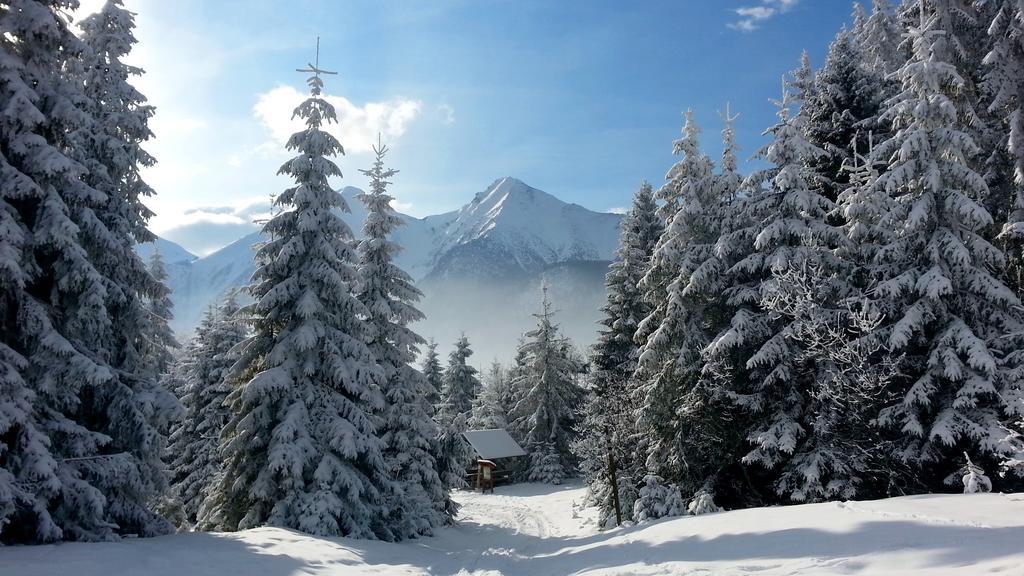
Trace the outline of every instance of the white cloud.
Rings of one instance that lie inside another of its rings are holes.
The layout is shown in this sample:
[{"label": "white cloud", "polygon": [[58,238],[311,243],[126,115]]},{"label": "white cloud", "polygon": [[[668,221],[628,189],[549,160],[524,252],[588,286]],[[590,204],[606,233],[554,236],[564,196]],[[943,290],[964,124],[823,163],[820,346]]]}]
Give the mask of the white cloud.
[{"label": "white cloud", "polygon": [[616,214],[626,214],[628,211],[628,209],[624,207],[613,207],[607,209],[606,212]]},{"label": "white cloud", "polygon": [[758,29],[763,22],[774,17],[787,12],[797,5],[800,0],[761,0],[761,5],[746,6],[735,9],[734,11],[740,18],[726,25],[730,28],[744,32],[750,32]]},{"label": "white cloud", "polygon": [[248,198],[234,203],[218,206],[207,206],[187,209],[162,218],[154,223],[154,231],[166,239],[177,242],[196,254],[204,256],[241,237],[259,229],[260,224],[271,216],[270,198]]},{"label": "white cloud", "polygon": [[392,205],[395,210],[402,213],[407,214],[414,210],[415,206],[412,202],[402,202],[397,200],[392,200]]},{"label": "white cloud", "polygon": [[[343,97],[329,95],[324,98],[334,106],[338,117],[338,122],[326,126],[326,130],[339,139],[348,153],[369,152],[377,141],[377,135],[381,134],[385,139],[392,142],[402,136],[410,123],[418,117],[422,104],[416,100],[397,98],[387,102],[369,102],[360,107]],[[303,129],[304,125],[301,119],[292,117],[292,110],[308,96],[291,86],[279,86],[260,95],[252,111],[270,132],[273,138],[280,143],[285,143],[292,134]]]},{"label": "white cloud", "polygon": [[451,106],[445,103],[443,103],[437,106],[437,110],[441,120],[442,124],[449,125],[453,124],[455,121],[455,111]]}]

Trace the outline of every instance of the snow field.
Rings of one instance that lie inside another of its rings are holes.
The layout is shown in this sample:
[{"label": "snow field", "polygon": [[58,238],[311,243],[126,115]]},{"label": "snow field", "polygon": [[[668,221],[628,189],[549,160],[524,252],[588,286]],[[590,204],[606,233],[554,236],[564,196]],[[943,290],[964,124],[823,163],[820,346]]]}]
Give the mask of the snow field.
[{"label": "snow field", "polygon": [[534,484],[499,487],[493,496],[460,491],[455,497],[463,505],[458,525],[440,530],[436,536],[395,544],[338,538],[318,538],[283,529],[262,528],[235,533],[186,533],[150,539],[126,540],[119,543],[77,543],[0,549],[0,574],[23,576],[110,576],[139,573],[148,576],[213,575],[272,576],[370,575],[519,576],[642,576],[665,575],[695,576],[788,575],[931,576],[1024,575],[1024,494],[926,495],[875,501],[832,503],[744,510],[665,520],[598,533],[592,509],[579,509],[586,490],[578,485],[554,487]]}]

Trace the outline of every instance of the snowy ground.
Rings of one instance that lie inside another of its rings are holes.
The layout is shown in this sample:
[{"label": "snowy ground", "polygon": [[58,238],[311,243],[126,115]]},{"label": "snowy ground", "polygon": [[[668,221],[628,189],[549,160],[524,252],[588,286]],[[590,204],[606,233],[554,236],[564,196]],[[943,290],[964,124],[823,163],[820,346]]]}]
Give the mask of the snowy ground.
[{"label": "snowy ground", "polygon": [[296,532],[267,528],[232,534],[185,534],[115,543],[0,548],[0,576],[109,576],[123,574],[158,576],[422,575],[494,576],[593,575],[827,575],[1024,575],[1024,495],[931,495],[867,502],[834,503],[738,511],[693,518],[680,518],[598,534],[590,510],[578,512],[574,505],[584,497],[580,486],[517,485],[498,489],[496,495],[461,493],[458,498],[464,505],[459,525],[431,538],[400,544],[309,537]]}]

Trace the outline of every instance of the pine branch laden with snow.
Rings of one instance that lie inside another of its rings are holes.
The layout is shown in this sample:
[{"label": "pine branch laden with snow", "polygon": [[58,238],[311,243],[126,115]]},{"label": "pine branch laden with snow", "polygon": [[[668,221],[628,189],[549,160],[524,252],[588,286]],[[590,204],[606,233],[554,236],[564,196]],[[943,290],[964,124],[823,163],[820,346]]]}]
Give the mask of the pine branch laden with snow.
[{"label": "pine branch laden with snow", "polygon": [[387,147],[375,146],[376,159],[371,169],[362,171],[370,180],[370,191],[357,197],[368,209],[359,246],[359,300],[368,312],[369,349],[382,371],[380,385],[384,398],[383,410],[377,415],[376,433],[384,444],[383,455],[389,476],[396,482],[386,497],[387,516],[384,520],[391,539],[402,539],[429,534],[451,519],[445,516],[445,503],[448,498],[440,480],[435,459],[438,450],[436,426],[433,421],[433,407],[430,403],[431,385],[421,373],[411,366],[425,340],[409,328],[409,324],[424,318],[414,304],[422,297],[410,276],[393,262],[393,257],[402,248],[389,238],[395,229],[405,223],[392,208],[387,188],[397,171],[385,168],[384,161]]},{"label": "pine branch laden with snow", "polygon": [[236,294],[230,292],[223,301],[208,310],[194,337],[172,368],[167,380],[180,382],[178,394],[185,409],[185,416],[175,427],[169,439],[168,453],[170,457],[172,507],[180,507],[180,525],[193,526],[197,523],[200,507],[218,481],[221,461],[218,446],[221,433],[232,414],[225,402],[232,388],[230,370],[238,359],[238,345],[248,337],[248,329],[240,315]]},{"label": "pine branch laden with snow", "polygon": [[534,315],[537,319],[537,328],[526,333],[521,350],[524,358],[524,368],[511,385],[519,391],[512,413],[512,428],[525,443],[525,448],[531,455],[527,476],[531,480],[558,484],[565,477],[575,474],[577,463],[571,448],[575,435],[584,393],[577,380],[582,367],[571,348],[571,343],[561,335],[557,325],[552,320],[554,314],[545,283],[542,287],[541,312]]},{"label": "pine branch laden with snow", "polygon": [[892,240],[881,247],[876,258],[882,272],[874,293],[888,322],[880,329],[892,354],[905,354],[899,400],[879,413],[880,424],[902,431],[904,444],[903,459],[915,465],[936,465],[949,471],[953,460],[949,449],[967,444],[975,454],[990,457],[1003,450],[1002,411],[1015,409],[999,391],[1019,379],[1020,359],[1016,352],[1022,324],[1019,299],[993,271],[1003,268],[1004,253],[985,238],[983,232],[993,221],[984,204],[989,191],[985,179],[971,167],[979,149],[963,123],[977,117],[964,95],[965,81],[950,58],[960,58],[963,47],[947,27],[950,17],[942,6],[918,5],[919,24],[910,30],[913,55],[899,72],[903,92],[892,100],[888,113],[895,129],[894,136],[876,149],[877,158],[888,160],[888,169],[878,180],[897,205],[897,219],[903,222]]},{"label": "pine branch laden with snow", "polygon": [[322,97],[323,83],[318,74],[308,79],[312,95],[295,109],[294,115],[304,120],[307,128],[291,136],[286,147],[297,154],[278,171],[296,182],[274,199],[277,212],[262,228],[269,240],[256,251],[257,269],[248,290],[256,301],[244,311],[252,320],[254,334],[240,346],[240,357],[230,377],[240,383],[226,399],[233,413],[222,434],[223,477],[204,503],[199,524],[204,529],[238,530],[265,525],[288,527],[312,534],[363,538],[390,537],[394,534],[382,520],[387,517],[385,497],[394,489],[374,420],[385,404],[379,384],[384,374],[366,343],[372,335],[365,320],[372,312],[353,294],[358,282],[357,253],[352,232],[336,213],[350,210],[344,198],[329,185],[328,179],[342,174],[330,157],[344,152],[341,144],[322,128],[337,119],[334,108]]},{"label": "pine branch laden with snow", "polygon": [[[143,350],[145,299],[157,296],[162,288],[132,249],[136,241],[152,238],[145,226],[150,213],[140,201],[152,192],[138,177],[139,170],[152,162],[139,145],[150,136],[146,123],[153,112],[127,80],[136,73],[119,62],[134,44],[131,17],[115,1],[83,23],[83,39],[74,37],[62,12],[66,2],[14,0],[0,12],[0,148],[0,317],[0,404],[7,406],[0,418],[0,541],[31,542],[62,540],[110,540],[126,534],[149,536],[166,532],[171,528],[150,506],[167,483],[160,457],[164,446],[163,432],[179,410],[174,397],[158,386],[153,374],[143,368],[153,350]],[[100,59],[108,63],[111,74],[100,77],[86,65]],[[107,122],[117,116],[120,127]]]}]

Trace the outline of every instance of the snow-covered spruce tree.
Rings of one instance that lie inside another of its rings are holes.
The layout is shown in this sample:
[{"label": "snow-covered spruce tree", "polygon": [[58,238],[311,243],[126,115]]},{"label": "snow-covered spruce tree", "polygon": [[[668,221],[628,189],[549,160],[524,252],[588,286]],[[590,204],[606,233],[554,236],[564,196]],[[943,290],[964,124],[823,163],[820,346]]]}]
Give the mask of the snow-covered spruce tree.
[{"label": "snow-covered spruce tree", "polygon": [[154,290],[146,300],[141,325],[141,338],[138,346],[141,373],[148,379],[157,380],[167,372],[174,358],[173,351],[180,346],[168,323],[173,317],[173,304],[170,298],[171,291],[166,285],[168,274],[160,250],[154,250],[147,266],[152,279],[156,281]]},{"label": "snow-covered spruce tree", "polygon": [[524,393],[513,409],[513,428],[519,430],[526,443],[524,447],[530,454],[530,463],[527,473],[528,481],[559,483],[564,477],[572,475],[576,468],[576,459],[570,448],[575,436],[583,392],[577,381],[581,367],[574,356],[569,341],[561,335],[552,318],[554,313],[547,295],[547,285],[543,284],[541,312],[534,315],[538,320],[537,328],[526,333],[524,347],[526,368],[514,385]]},{"label": "snow-covered spruce tree", "polygon": [[[823,271],[835,285],[829,287],[838,295],[844,291],[834,272],[839,268],[832,251],[843,241],[842,231],[827,222],[834,204],[812,188],[814,173],[808,169],[808,160],[823,152],[804,138],[804,117],[794,109],[803,102],[803,91],[790,91],[801,86],[808,67],[805,60],[791,82],[787,82],[780,102],[779,123],[767,131],[773,141],[759,153],[772,167],[751,176],[746,183],[748,196],[741,206],[744,226],[720,238],[719,253],[738,260],[730,271],[734,280],[726,291],[730,304],[737,307],[729,328],[716,337],[707,350],[709,372],[728,390],[745,415],[748,439],[755,447],[742,460],[749,465],[755,464],[776,479],[775,488],[779,495],[796,498],[820,498],[811,487],[795,485],[795,478],[805,471],[808,485],[833,485],[825,476],[842,472],[825,461],[820,472],[808,467],[818,453],[813,445],[807,444],[810,399],[821,368],[805,355],[799,341],[793,338],[794,319],[769,307],[779,294],[788,290],[777,274],[786,270],[812,265]],[[743,360],[738,365],[729,356]]]},{"label": "snow-covered spruce tree", "polygon": [[474,430],[497,429],[508,429],[508,415],[511,408],[511,387],[504,367],[495,360],[485,375],[481,393],[474,400],[472,414],[469,423],[469,427]]},{"label": "snow-covered spruce tree", "polygon": [[736,193],[734,173],[735,163],[731,119],[727,114],[725,163],[730,164],[722,174],[713,174],[711,161],[696,148],[687,151],[693,160],[689,170],[690,178],[683,183],[680,208],[662,236],[658,249],[674,249],[678,265],[676,274],[668,286],[662,318],[641,348],[637,373],[644,395],[638,407],[639,428],[652,431],[653,440],[648,446],[646,471],[682,487],[685,493],[693,494],[702,489],[713,490],[731,435],[722,426],[728,419],[722,400],[711,381],[702,379],[703,360],[702,352],[716,334],[726,326],[730,313],[721,292],[728,286],[727,264],[714,252]]},{"label": "snow-covered spruce tree", "polygon": [[1003,215],[994,215],[996,224],[1002,227],[999,243],[1007,258],[1007,281],[1020,297],[1024,292],[1024,5],[1018,0],[992,0],[997,8],[990,24],[989,34],[992,38],[992,47],[983,62],[987,66],[985,84],[991,90],[992,98],[989,110],[993,117],[1002,119],[1003,125],[999,135],[999,147],[1006,158],[1007,173],[995,178],[1010,189]]},{"label": "snow-covered spruce tree", "polygon": [[421,371],[428,385],[428,400],[432,408],[432,415],[436,414],[437,409],[441,401],[441,393],[443,386],[443,373],[437,349],[437,343],[431,338],[427,343],[427,347],[422,364]]},{"label": "snow-covered spruce tree", "polygon": [[823,195],[833,201],[849,184],[847,171],[842,166],[849,164],[853,155],[851,143],[856,142],[861,151],[866,147],[869,133],[881,134],[885,132],[884,127],[874,125],[884,96],[880,91],[881,79],[862,64],[866,58],[861,54],[863,49],[851,33],[843,29],[831,44],[824,66],[816,73],[814,93],[804,103],[800,112],[805,118],[805,135],[810,142],[823,150],[823,154],[808,159],[815,174],[812,186]]},{"label": "snow-covered spruce tree", "polygon": [[871,13],[867,17],[862,26],[854,30],[856,44],[860,47],[860,56],[862,64],[870,75],[878,79],[882,96],[887,97],[895,93],[898,83],[890,76],[899,69],[909,56],[909,51],[901,46],[904,31],[891,2],[887,0],[873,0]]},{"label": "snow-covered spruce tree", "polygon": [[[634,392],[639,426],[649,438],[642,447],[648,455],[657,454],[657,460],[649,462],[652,473],[661,474],[679,469],[683,458],[679,450],[675,412],[679,399],[680,379],[675,376],[675,357],[667,347],[678,338],[687,336],[685,327],[677,325],[674,314],[679,305],[678,298],[680,287],[678,280],[683,266],[691,267],[692,263],[684,262],[691,234],[685,229],[688,214],[698,214],[701,208],[690,204],[709,199],[714,189],[713,163],[700,149],[700,129],[694,120],[692,110],[685,113],[684,137],[674,142],[674,152],[683,156],[669,171],[667,181],[659,195],[673,203],[671,212],[663,210],[670,205],[661,206],[667,221],[654,249],[649,266],[639,285],[651,312],[638,324],[634,339],[641,346],[635,377],[639,386]],[[670,374],[663,373],[663,366],[669,370]]]},{"label": "snow-covered spruce tree", "polygon": [[218,479],[221,461],[218,446],[220,434],[232,414],[225,402],[232,388],[232,383],[228,376],[238,357],[237,345],[244,341],[248,334],[248,329],[240,315],[236,294],[232,291],[217,305],[208,309],[193,338],[170,372],[173,378],[180,378],[183,385],[181,400],[185,408],[185,415],[175,427],[169,440],[172,497],[180,503],[185,526],[195,525],[201,505]]},{"label": "snow-covered spruce tree", "polygon": [[443,374],[442,402],[438,411],[438,416],[442,421],[449,420],[454,420],[456,415],[464,415],[466,420],[470,417],[474,399],[480,392],[481,384],[477,376],[477,370],[468,364],[468,359],[473,353],[468,338],[464,334],[456,341],[454,350],[449,354],[449,361]]},{"label": "snow-covered spruce tree", "polygon": [[969,165],[978,148],[963,123],[976,116],[962,95],[965,82],[949,58],[955,52],[948,44],[955,39],[943,27],[945,14],[926,2],[919,5],[920,24],[910,29],[914,55],[899,72],[903,90],[888,109],[895,131],[893,137],[875,149],[877,157],[888,161],[888,169],[878,181],[895,200],[901,225],[891,241],[882,246],[876,259],[885,274],[874,290],[886,320],[880,330],[891,353],[903,357],[898,401],[881,411],[878,422],[900,432],[900,459],[914,467],[911,489],[939,489],[947,477],[958,469],[958,454],[966,448],[986,463],[1003,450],[1003,411],[1009,407],[998,391],[1016,378],[1020,358],[1006,352],[1017,347],[1022,326],[1019,299],[993,272],[1003,267],[1004,255],[980,234],[993,221],[983,205],[988,191],[984,178]]},{"label": "snow-covered spruce tree", "polygon": [[661,221],[657,216],[652,187],[644,181],[634,196],[631,209],[620,225],[619,247],[606,275],[607,302],[603,308],[602,328],[591,354],[591,370],[588,380],[588,393],[582,412],[581,434],[574,449],[581,460],[580,466],[588,481],[589,500],[601,507],[602,518],[609,518],[613,512],[609,459],[609,451],[617,468],[620,504],[624,519],[631,519],[637,473],[642,468],[643,460],[632,442],[636,434],[631,384],[639,348],[633,339],[638,323],[650,312],[639,286],[662,229]]},{"label": "snow-covered spruce tree", "polygon": [[[104,132],[99,110],[115,108],[120,103],[92,100],[97,83],[80,81],[81,62],[90,60],[103,46],[83,43],[71,33],[61,12],[70,2],[18,0],[0,9],[0,118],[0,281],[0,358],[3,363],[0,392],[11,403],[0,419],[0,540],[7,542],[114,539],[120,534],[154,535],[170,530],[169,524],[152,511],[150,503],[165,486],[161,457],[164,441],[161,430],[176,413],[177,402],[140,371],[137,350],[143,301],[157,285],[132,249],[135,241],[148,238],[144,223],[149,214],[140,201],[149,189],[135,180],[146,156],[131,155],[150,134],[144,126],[151,112],[137,101],[125,103],[125,123],[142,131]],[[112,78],[102,81],[102,88],[119,97],[129,84]],[[121,30],[120,57],[133,45],[129,30]],[[104,143],[105,147],[85,145],[84,134]]]},{"label": "snow-covered spruce tree", "polygon": [[[449,355],[449,361],[443,374],[442,398],[436,416],[439,432],[438,464],[441,481],[445,491],[466,487],[465,473],[472,460],[473,455],[470,447],[462,435],[469,427],[468,423],[471,413],[474,398],[479,393],[480,383],[476,375],[478,371],[466,362],[473,353],[468,339],[464,334],[456,341],[455,348]],[[458,506],[448,498],[445,511],[450,516],[454,516]]]},{"label": "snow-covered spruce tree", "polygon": [[266,524],[297,529],[312,534],[367,538],[391,535],[387,527],[377,525],[386,517],[383,499],[392,486],[381,443],[374,430],[374,415],[384,407],[379,384],[382,372],[365,343],[369,340],[365,320],[371,314],[352,292],[358,280],[354,235],[337,213],[349,209],[344,197],[330,187],[328,179],[341,173],[330,157],[343,152],[341,144],[322,127],[337,120],[334,109],[322,96],[323,82],[316,70],[308,81],[312,93],[293,113],[307,123],[305,129],[292,135],[286,146],[297,154],[278,170],[297,182],[274,199],[279,212],[262,227],[267,240],[256,252],[257,269],[248,290],[256,301],[245,309],[255,333],[240,346],[240,357],[230,377],[239,382],[227,399],[233,414],[222,433],[223,477],[204,503],[200,518],[201,529],[239,530]]},{"label": "snow-covered spruce tree", "polygon": [[432,418],[434,408],[430,403],[431,385],[422,374],[411,365],[418,355],[418,348],[425,340],[409,328],[409,324],[422,319],[423,315],[415,306],[421,295],[408,274],[394,263],[393,257],[402,248],[389,238],[404,222],[393,209],[387,188],[397,171],[383,166],[387,148],[379,144],[374,149],[376,159],[371,170],[361,170],[369,179],[370,191],[358,196],[368,210],[363,226],[363,238],[359,244],[359,299],[368,311],[369,347],[382,372],[380,386],[384,396],[383,410],[378,414],[377,434],[384,444],[383,455],[389,476],[396,482],[386,497],[387,516],[383,524],[393,540],[429,534],[445,522],[444,511],[445,494],[436,468],[437,430]]}]

